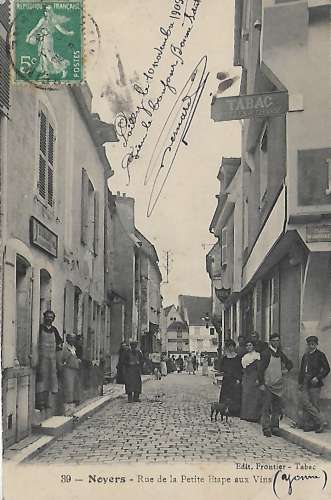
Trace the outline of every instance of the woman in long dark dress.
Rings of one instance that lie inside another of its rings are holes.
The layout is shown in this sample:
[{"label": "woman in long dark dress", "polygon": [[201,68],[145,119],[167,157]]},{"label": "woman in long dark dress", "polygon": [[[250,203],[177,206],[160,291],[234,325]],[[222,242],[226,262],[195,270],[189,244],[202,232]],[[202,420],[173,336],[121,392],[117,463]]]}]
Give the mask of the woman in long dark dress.
[{"label": "woman in long dark dress", "polygon": [[117,369],[116,383],[119,384],[125,384],[124,373],[124,366],[125,354],[126,352],[129,348],[125,342],[122,342],[119,351],[119,356],[118,360]]},{"label": "woman in long dark dress", "polygon": [[251,422],[255,422],[259,421],[261,414],[261,392],[259,388],[257,367],[260,359],[260,353],[255,351],[255,347],[252,341],[248,340],[246,344],[247,353],[242,357],[241,361],[243,368],[242,388],[241,411],[240,418]]},{"label": "woman in long dark dress", "polygon": [[223,374],[223,378],[222,383],[219,400],[220,403],[224,403],[228,405],[230,414],[233,416],[240,416],[241,396],[241,389],[242,369],[241,360],[235,351],[236,343],[232,340],[227,340],[225,344],[225,353],[220,364],[220,370]]}]

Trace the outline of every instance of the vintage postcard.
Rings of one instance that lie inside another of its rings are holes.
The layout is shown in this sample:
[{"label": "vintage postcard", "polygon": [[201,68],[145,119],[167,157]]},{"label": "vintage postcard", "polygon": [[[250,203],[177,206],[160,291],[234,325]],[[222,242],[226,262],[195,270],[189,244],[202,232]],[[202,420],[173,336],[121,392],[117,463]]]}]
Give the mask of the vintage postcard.
[{"label": "vintage postcard", "polygon": [[2,493],[5,500],[164,498],[223,498],[237,500],[331,499],[331,259],[330,4],[321,0],[0,0],[0,297],[2,428]]}]

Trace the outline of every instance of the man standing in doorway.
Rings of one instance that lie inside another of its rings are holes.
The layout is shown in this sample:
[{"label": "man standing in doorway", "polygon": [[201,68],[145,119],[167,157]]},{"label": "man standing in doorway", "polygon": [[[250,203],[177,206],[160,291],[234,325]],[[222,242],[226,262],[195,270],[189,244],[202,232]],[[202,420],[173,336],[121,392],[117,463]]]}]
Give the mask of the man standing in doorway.
[{"label": "man standing in doorway", "polygon": [[284,368],[288,371],[292,370],[293,364],[280,349],[280,338],[279,334],[275,333],[270,336],[270,343],[268,348],[261,353],[261,358],[258,364],[258,376],[261,392],[262,390],[262,412],[261,421],[263,433],[266,437],[270,437],[279,433],[279,421],[282,410],[282,377]]},{"label": "man standing in doorway", "polygon": [[136,402],[140,402],[139,397],[142,391],[142,382],[141,377],[143,361],[143,356],[142,352],[138,348],[138,343],[135,341],[130,341],[130,349],[124,352],[123,366],[123,370],[125,385],[126,394],[128,395],[128,403]]},{"label": "man standing in doorway", "polygon": [[321,351],[317,349],[318,343],[318,337],[314,336],[306,337],[307,349],[302,358],[299,375],[299,389],[302,393],[303,423],[303,428],[306,432],[314,430],[317,434],[323,432],[325,425],[319,407],[321,388],[323,385],[323,379],[330,373],[330,367],[325,354]]},{"label": "man standing in doorway", "polygon": [[56,352],[62,350],[63,341],[57,329],[53,324],[55,317],[55,312],[48,310],[43,313],[43,322],[40,326],[38,347],[39,355],[37,371],[36,404],[36,408],[42,410],[46,408],[51,408],[50,393],[56,394],[58,391],[58,382],[56,356]]}]

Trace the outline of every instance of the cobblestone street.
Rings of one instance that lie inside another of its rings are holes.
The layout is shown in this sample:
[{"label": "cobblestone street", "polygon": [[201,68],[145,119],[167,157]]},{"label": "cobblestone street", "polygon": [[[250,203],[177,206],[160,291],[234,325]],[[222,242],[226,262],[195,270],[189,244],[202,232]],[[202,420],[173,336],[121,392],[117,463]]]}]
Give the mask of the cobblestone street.
[{"label": "cobblestone street", "polygon": [[109,405],[81,424],[71,433],[57,440],[29,463],[69,463],[74,464],[128,462],[171,462],[240,461],[244,460],[276,462],[314,460],[317,456],[278,437],[267,438],[262,435],[260,427],[236,418],[230,418],[229,423],[221,422],[220,416],[217,423],[210,422],[210,402],[217,400],[219,389],[212,383],[212,378],[199,375],[171,374],[160,381],[150,381],[143,385],[142,403],[128,404],[125,396],[112,401]]}]

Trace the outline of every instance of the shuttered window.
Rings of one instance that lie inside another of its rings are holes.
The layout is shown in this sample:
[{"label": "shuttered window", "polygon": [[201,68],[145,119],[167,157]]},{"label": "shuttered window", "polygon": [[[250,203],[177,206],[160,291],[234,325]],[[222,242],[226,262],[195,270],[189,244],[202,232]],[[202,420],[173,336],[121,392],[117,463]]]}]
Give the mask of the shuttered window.
[{"label": "shuttered window", "polygon": [[9,80],[9,65],[10,61],[8,48],[6,46],[6,41],[7,33],[9,29],[9,0],[8,0],[0,6],[0,24],[1,22],[0,31],[0,112],[7,114],[9,110],[10,87]]},{"label": "shuttered window", "polygon": [[54,155],[55,133],[53,125],[50,122],[49,117],[46,111],[40,110],[39,115],[39,167],[38,190],[40,196],[49,207],[54,207],[55,196],[54,189]]},{"label": "shuttered window", "polygon": [[94,190],[94,186],[89,178],[86,170],[82,167],[81,207],[81,243],[87,247],[89,251],[96,256],[99,252],[100,218],[100,202],[99,193]]},{"label": "shuttered window", "polygon": [[4,39],[0,37],[0,111],[7,114],[9,110],[9,93],[10,95],[9,88],[10,90],[9,81],[9,57],[6,48],[6,43]]},{"label": "shuttered window", "polygon": [[5,2],[2,2],[0,5],[0,21],[1,23],[7,31],[9,30],[10,18],[10,11],[9,0],[5,0]]}]

